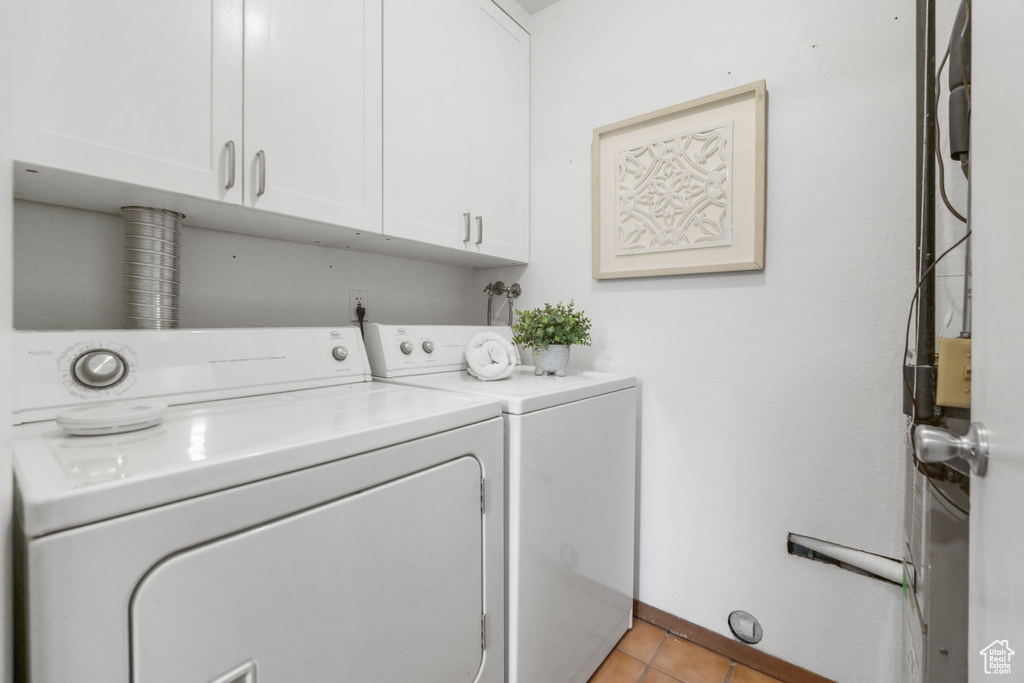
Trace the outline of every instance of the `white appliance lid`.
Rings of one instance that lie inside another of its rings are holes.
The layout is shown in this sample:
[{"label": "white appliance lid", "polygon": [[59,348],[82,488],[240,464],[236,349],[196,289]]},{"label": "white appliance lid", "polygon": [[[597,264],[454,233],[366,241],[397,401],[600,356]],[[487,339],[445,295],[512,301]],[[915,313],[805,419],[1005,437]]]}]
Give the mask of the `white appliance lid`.
[{"label": "white appliance lid", "polygon": [[494,381],[482,381],[470,375],[465,370],[402,377],[386,380],[391,383],[469,394],[498,400],[502,402],[504,412],[511,414],[524,414],[637,386],[635,377],[629,376],[568,370],[563,378],[552,375],[536,376],[532,366],[519,366],[510,378]]},{"label": "white appliance lid", "polygon": [[66,436],[53,421],[21,425],[13,430],[14,465],[24,532],[34,537],[232,487],[480,422],[501,415],[500,404],[489,398],[425,391],[381,383],[360,383],[171,407],[161,425],[131,433],[106,436]]}]

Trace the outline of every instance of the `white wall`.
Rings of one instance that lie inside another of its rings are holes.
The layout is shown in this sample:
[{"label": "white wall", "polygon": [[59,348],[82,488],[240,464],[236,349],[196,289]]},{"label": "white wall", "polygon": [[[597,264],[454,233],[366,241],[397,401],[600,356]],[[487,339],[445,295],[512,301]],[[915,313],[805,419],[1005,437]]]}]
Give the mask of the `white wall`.
[{"label": "white wall", "polygon": [[[11,614],[12,484],[10,438],[10,390],[12,277],[11,273],[12,217],[11,199],[13,194],[11,174],[12,161],[9,151],[11,128],[8,105],[0,105],[0,683],[11,681],[11,667],[12,659],[11,640],[12,618]],[[11,71],[16,63],[7,34],[12,28],[4,18],[10,15],[10,3],[6,0],[0,0],[0,102],[5,102],[10,91]]]},{"label": "white wall", "polygon": [[[183,228],[181,242],[181,327],[318,326],[348,324],[349,289],[368,290],[368,321],[465,323],[474,305],[481,311],[482,293],[473,291],[473,271],[451,266],[193,228]],[[123,229],[119,216],[15,200],[14,326],[18,329],[96,329],[120,327],[121,250]]]},{"label": "white wall", "polygon": [[[901,414],[900,368],[906,312],[913,289],[914,235],[914,2],[790,1],[563,0],[532,16],[532,253],[529,267],[480,271],[476,289],[495,278],[524,285],[518,308],[574,298],[595,322],[593,348],[573,351],[575,368],[637,373],[643,384],[638,599],[728,636],[727,613],[740,608],[756,614],[766,631],[761,649],[841,682],[883,683],[899,679],[900,588],[786,554],[786,533],[797,532],[901,558],[904,418]],[[767,265],[765,271],[597,282],[591,278],[590,149],[592,128],[763,78],[768,86]]]}]

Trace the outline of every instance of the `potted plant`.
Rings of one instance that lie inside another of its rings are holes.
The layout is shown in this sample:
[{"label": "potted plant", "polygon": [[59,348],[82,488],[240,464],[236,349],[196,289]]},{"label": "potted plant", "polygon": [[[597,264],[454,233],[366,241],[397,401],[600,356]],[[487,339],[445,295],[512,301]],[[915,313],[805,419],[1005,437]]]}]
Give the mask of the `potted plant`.
[{"label": "potted plant", "polygon": [[590,332],[591,322],[582,311],[576,311],[572,299],[567,306],[560,302],[556,305],[546,304],[542,307],[527,311],[517,311],[519,317],[513,328],[515,343],[533,350],[536,376],[549,373],[564,377],[569,358],[570,346],[574,344],[589,346],[591,342]]}]

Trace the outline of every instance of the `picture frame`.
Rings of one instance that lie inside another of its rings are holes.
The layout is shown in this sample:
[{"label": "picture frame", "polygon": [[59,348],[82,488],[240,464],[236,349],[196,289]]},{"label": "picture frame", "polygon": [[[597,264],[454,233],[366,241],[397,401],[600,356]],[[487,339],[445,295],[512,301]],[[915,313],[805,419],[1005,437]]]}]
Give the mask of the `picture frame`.
[{"label": "picture frame", "polygon": [[598,279],[629,278],[764,269],[767,89],[764,79],[598,128],[593,131],[592,164],[593,278]]}]

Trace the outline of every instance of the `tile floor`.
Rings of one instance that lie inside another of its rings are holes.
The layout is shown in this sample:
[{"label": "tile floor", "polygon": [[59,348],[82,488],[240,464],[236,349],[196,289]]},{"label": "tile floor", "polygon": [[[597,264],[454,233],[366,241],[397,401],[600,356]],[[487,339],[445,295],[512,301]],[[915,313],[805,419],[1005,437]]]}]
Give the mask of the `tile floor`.
[{"label": "tile floor", "polygon": [[635,620],[633,628],[627,632],[591,679],[590,683],[708,683],[783,683],[775,679],[755,671],[718,654],[687,641],[643,621]]}]

